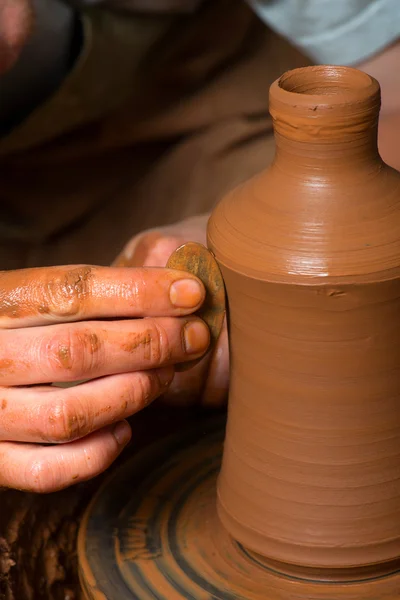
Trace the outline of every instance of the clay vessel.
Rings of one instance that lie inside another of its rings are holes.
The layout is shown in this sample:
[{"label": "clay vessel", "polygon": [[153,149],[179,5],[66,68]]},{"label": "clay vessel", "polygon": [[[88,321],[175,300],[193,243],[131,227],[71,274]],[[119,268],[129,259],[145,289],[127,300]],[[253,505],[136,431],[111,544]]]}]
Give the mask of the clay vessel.
[{"label": "clay vessel", "polygon": [[226,197],[218,206],[209,221],[208,240],[224,275],[228,298],[231,353],[231,387],[223,464],[218,486],[218,512],[224,526],[246,550],[260,555],[275,570],[324,579],[360,579],[397,570],[400,553],[400,174],[383,163],[377,150],[377,129],[380,104],[379,83],[365,73],[349,68],[322,66],[294,70],[283,75],[270,89],[270,108],[276,137],[276,157],[271,167]]}]

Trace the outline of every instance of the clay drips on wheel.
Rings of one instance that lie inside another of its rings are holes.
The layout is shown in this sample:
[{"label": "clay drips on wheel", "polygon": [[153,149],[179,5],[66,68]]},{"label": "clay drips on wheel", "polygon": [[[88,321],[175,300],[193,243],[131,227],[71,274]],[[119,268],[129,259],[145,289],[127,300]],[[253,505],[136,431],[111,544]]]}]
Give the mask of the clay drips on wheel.
[{"label": "clay drips on wheel", "polygon": [[379,85],[374,79],[354,69],[338,67],[314,67],[288,72],[271,86],[270,109],[274,122],[277,150],[272,167],[226,197],[214,211],[209,224],[209,244],[223,272],[229,303],[231,351],[231,381],[227,435],[218,490],[218,511],[223,523],[234,538],[279,569],[319,568],[321,577],[334,575],[336,569],[350,569],[349,579],[362,577],[366,569],[376,575],[396,568],[400,551],[400,174],[382,163],[377,150],[377,125],[380,102]]}]

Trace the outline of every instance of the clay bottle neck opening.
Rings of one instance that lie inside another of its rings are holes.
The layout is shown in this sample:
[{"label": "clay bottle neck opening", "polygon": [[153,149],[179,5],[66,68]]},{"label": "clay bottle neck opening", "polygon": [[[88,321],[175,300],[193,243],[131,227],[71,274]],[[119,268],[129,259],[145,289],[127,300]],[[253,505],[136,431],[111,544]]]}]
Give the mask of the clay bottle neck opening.
[{"label": "clay bottle neck opening", "polygon": [[348,67],[320,66],[296,69],[285,74],[270,87],[270,112],[273,120],[277,149],[277,159],[284,154],[296,162],[303,158],[317,160],[336,160],[343,164],[347,159],[364,161],[378,158],[377,141],[378,122],[380,107],[380,88],[378,82],[367,74]]}]

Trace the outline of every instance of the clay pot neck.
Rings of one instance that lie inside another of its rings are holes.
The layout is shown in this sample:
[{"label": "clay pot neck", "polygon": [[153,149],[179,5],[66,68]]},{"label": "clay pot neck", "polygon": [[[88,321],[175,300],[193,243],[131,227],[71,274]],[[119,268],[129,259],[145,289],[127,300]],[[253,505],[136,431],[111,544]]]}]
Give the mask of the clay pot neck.
[{"label": "clay pot neck", "polygon": [[321,66],[296,69],[285,74],[272,85],[270,92],[270,112],[273,119],[277,150],[276,161],[283,168],[307,170],[320,168],[322,162],[324,170],[353,168],[358,165],[370,168],[380,162],[377,146],[378,121],[380,106],[380,88],[378,82],[367,74],[348,67]]}]

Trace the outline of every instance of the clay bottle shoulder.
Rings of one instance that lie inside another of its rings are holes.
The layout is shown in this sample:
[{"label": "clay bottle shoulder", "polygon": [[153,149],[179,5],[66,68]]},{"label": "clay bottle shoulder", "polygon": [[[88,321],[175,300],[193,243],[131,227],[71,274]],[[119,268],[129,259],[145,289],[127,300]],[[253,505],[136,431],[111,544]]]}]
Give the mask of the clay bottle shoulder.
[{"label": "clay bottle shoulder", "polygon": [[273,168],[255,177],[226,196],[216,209],[209,223],[209,242],[212,248],[218,248],[219,262],[232,269],[268,280],[282,280],[296,276],[300,278],[335,278],[370,277],[375,280],[380,277],[396,276],[400,266],[400,173],[383,164],[378,169],[361,172],[359,177],[341,178],[339,183],[331,173],[304,178],[301,185],[289,175],[285,176]]}]

